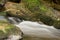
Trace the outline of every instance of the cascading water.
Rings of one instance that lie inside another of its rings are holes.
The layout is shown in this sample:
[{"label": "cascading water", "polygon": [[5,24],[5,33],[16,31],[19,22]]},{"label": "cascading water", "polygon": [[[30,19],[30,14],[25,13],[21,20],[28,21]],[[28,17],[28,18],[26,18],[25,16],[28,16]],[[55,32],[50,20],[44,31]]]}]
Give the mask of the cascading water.
[{"label": "cascading water", "polygon": [[[19,24],[16,20],[18,19],[15,20],[12,16],[10,19],[9,17],[9,20],[13,21],[15,26],[19,27],[22,31],[25,36],[37,37],[48,38],[60,38],[60,30],[57,29],[52,26],[48,26],[43,24],[40,24],[36,22],[26,21],[21,21],[23,22],[19,21],[20,22]],[[17,25],[17,23],[18,23],[18,24]]]},{"label": "cascading water", "polygon": [[18,26],[22,31],[25,35],[32,36],[32,35],[38,37],[50,38],[54,37],[52,38],[59,38],[60,37],[60,33],[58,29],[56,29],[52,26],[42,25],[44,24],[39,24],[36,22],[26,21],[24,21],[15,26]]},{"label": "cascading water", "polygon": [[12,17],[8,17],[8,19],[11,23],[15,24],[19,24],[17,23],[21,22],[21,20],[17,18]]}]

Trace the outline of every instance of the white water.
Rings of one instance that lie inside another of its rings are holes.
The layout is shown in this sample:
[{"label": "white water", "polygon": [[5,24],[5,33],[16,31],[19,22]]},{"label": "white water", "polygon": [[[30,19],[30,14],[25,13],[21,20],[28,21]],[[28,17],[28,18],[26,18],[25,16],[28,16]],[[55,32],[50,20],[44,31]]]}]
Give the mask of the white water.
[{"label": "white water", "polygon": [[[57,29],[52,26],[48,26],[43,24],[40,24],[36,22],[27,21],[23,21],[18,24],[13,24],[20,28],[25,36],[37,37],[48,38],[60,38],[60,30]],[[12,21],[16,22],[15,21],[14,18]]]},{"label": "white water", "polygon": [[16,26],[20,28],[24,34],[24,35],[31,36],[39,37],[50,38],[59,38],[60,37],[60,33],[58,29],[56,29],[52,26],[42,25],[44,24],[39,24],[36,22],[26,21],[24,21],[22,22],[17,25]]},{"label": "white water", "polygon": [[20,35],[10,35],[7,40],[18,40],[22,38]]}]

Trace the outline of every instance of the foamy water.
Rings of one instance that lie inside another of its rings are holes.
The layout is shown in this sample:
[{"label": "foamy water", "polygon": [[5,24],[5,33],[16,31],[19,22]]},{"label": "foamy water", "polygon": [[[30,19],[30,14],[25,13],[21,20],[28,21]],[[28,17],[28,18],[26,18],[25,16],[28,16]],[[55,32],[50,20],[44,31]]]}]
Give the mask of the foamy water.
[{"label": "foamy water", "polygon": [[[60,30],[57,29],[52,26],[48,26],[43,24],[40,24],[36,22],[28,21],[23,21],[19,23],[14,19],[13,19],[11,16],[9,20],[11,20],[14,24],[15,26],[19,27],[25,36],[35,37],[42,38],[60,38]],[[18,23],[18,24],[17,25],[17,23]]]},{"label": "foamy water", "polygon": [[16,26],[20,28],[24,34],[25,35],[29,36],[38,37],[51,38],[59,38],[60,36],[60,31],[59,30],[54,28],[53,26],[49,26],[42,24],[40,24],[36,22],[26,21],[24,21],[22,22],[17,25]]},{"label": "foamy water", "polygon": [[7,40],[18,40],[22,38],[20,35],[10,35]]}]

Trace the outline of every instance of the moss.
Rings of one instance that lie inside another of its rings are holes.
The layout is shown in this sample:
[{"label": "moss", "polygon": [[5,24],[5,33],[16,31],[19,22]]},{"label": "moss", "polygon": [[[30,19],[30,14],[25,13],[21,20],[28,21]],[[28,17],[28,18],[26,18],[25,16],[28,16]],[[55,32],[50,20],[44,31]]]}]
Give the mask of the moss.
[{"label": "moss", "polygon": [[37,8],[39,5],[40,4],[39,1],[35,0],[23,0],[23,1],[28,9],[30,9],[31,12],[32,10],[33,12],[34,8]]},{"label": "moss", "polygon": [[1,30],[0,31],[0,39],[8,36],[8,35]]},{"label": "moss", "polygon": [[9,35],[10,34],[14,34],[15,35],[20,34],[20,29],[17,27],[12,25],[8,25],[10,26],[5,29],[7,34]]},{"label": "moss", "polygon": [[55,20],[53,19],[49,16],[44,15],[40,14],[39,13],[36,17],[36,19],[40,19],[40,22],[41,20],[44,24],[52,26],[50,25],[53,25]]},{"label": "moss", "polygon": [[54,27],[58,29],[60,29],[60,20],[56,20],[54,24]]},{"label": "moss", "polygon": [[54,20],[50,17],[46,16],[44,17],[39,18],[41,19],[41,20],[44,24],[52,26],[54,22]]},{"label": "moss", "polygon": [[[52,0],[44,0],[43,2],[42,0],[22,0],[22,3],[21,4],[17,4],[18,5],[12,3],[12,5],[13,5],[12,8],[13,8],[13,6],[18,8],[16,8],[17,10],[12,11],[12,13],[11,13],[11,9],[10,12],[7,12],[9,16],[15,16],[15,17],[18,17],[21,18],[22,20],[31,20],[31,21],[42,21],[44,24],[47,24],[47,25],[53,25],[55,21],[58,17],[55,13],[57,12],[52,7],[51,8],[49,4],[47,4],[47,2],[51,2],[52,5]],[[16,12],[20,15],[17,15]],[[19,14],[17,10],[19,10]],[[14,15],[14,11],[16,11]],[[46,3],[45,1],[47,1]],[[14,6],[14,5],[16,5],[16,6]],[[45,2],[45,3],[44,2]],[[11,4],[11,3],[10,3]]]},{"label": "moss", "polygon": [[45,6],[41,0],[23,0],[23,1],[28,9],[33,12],[35,11],[39,11],[37,10],[42,11],[47,11],[47,7]]},{"label": "moss", "polygon": [[20,35],[20,31],[21,33],[20,29],[12,24],[10,24],[7,20],[5,21],[1,20],[3,21],[0,21],[0,39],[3,38],[7,37],[12,34],[13,36],[13,34],[16,35]]},{"label": "moss", "polygon": [[0,16],[5,16],[6,14],[6,12],[0,12]]}]

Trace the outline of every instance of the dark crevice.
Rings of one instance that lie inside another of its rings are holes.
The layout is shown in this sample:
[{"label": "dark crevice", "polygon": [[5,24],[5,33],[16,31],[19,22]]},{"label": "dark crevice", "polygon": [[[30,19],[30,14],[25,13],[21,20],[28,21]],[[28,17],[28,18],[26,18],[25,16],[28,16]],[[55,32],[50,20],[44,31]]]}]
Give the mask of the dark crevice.
[{"label": "dark crevice", "polygon": [[19,3],[22,1],[20,0],[9,0],[10,2]]},{"label": "dark crevice", "polygon": [[54,8],[55,10],[60,11],[60,9],[56,8]]},{"label": "dark crevice", "polygon": [[56,4],[60,4],[60,0],[54,0],[52,1]]},{"label": "dark crevice", "polygon": [[2,3],[0,3],[0,11],[4,11],[5,9],[5,5],[7,1],[6,0],[2,0]]}]

